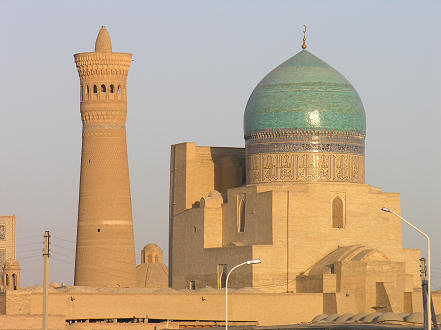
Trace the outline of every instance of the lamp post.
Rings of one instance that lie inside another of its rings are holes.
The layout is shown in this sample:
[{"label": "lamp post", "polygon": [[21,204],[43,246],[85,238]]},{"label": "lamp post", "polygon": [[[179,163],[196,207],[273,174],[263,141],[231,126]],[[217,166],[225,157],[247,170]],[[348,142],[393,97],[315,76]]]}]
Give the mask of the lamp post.
[{"label": "lamp post", "polygon": [[241,266],[245,265],[256,264],[260,264],[262,261],[259,259],[253,259],[239,264],[233,267],[228,273],[226,279],[226,283],[225,287],[226,291],[225,300],[225,307],[226,311],[225,322],[225,329],[228,330],[228,280],[230,275],[232,271]]},{"label": "lamp post", "polygon": [[427,271],[428,275],[427,280],[428,287],[427,302],[427,318],[428,330],[431,330],[432,321],[431,318],[431,271],[430,267],[431,263],[430,244],[430,239],[428,235],[421,230],[399,215],[389,208],[383,207],[381,210],[385,212],[391,213],[402,220],[404,222],[411,227],[424,236],[427,240]]}]

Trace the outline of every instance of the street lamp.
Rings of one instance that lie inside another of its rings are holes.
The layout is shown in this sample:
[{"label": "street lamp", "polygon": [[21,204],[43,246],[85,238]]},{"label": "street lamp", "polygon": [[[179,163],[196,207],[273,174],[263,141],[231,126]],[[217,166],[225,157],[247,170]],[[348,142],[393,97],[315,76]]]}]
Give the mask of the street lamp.
[{"label": "street lamp", "polygon": [[430,267],[431,263],[430,244],[430,239],[428,235],[421,230],[399,215],[390,209],[385,207],[384,206],[381,210],[385,212],[391,213],[413,228],[421,234],[427,239],[427,271],[428,275],[427,280],[428,285],[427,304],[427,318],[428,330],[431,330],[432,321],[431,318],[431,272]]},{"label": "street lamp", "polygon": [[228,273],[226,279],[226,283],[225,287],[226,291],[225,300],[226,311],[225,322],[225,329],[228,330],[228,280],[230,275],[232,271],[241,266],[246,265],[255,264],[259,264],[262,262],[261,259],[253,259],[239,264],[233,267]]}]

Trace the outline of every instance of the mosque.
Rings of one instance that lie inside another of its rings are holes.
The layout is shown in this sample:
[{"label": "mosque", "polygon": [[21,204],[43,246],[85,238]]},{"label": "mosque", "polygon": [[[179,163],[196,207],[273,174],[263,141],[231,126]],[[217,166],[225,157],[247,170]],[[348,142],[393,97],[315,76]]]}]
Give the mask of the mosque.
[{"label": "mosque", "polygon": [[[309,321],[317,314],[396,312],[412,313],[422,309],[419,273],[420,250],[403,248],[401,223],[380,210],[384,206],[400,213],[400,196],[365,183],[365,162],[366,114],[358,93],[344,76],[307,50],[305,38],[301,50],[265,76],[252,92],[244,112],[244,148],[198,146],[191,141],[170,146],[169,267],[164,266],[161,247],[149,243],[141,252],[141,264],[136,266],[126,139],[127,91],[126,81],[132,58],[131,54],[114,52],[108,31],[102,26],[97,38],[94,51],[74,55],[80,79],[81,119],[83,123],[80,185],[74,286],[52,286],[49,293],[49,311],[53,324],[112,322],[180,322],[212,322],[204,324],[216,325],[225,320],[225,287],[227,274],[234,266],[252,259],[261,259],[262,263],[238,268],[229,279],[232,296],[231,322],[237,324],[277,325]],[[25,315],[31,324],[35,315],[41,315],[41,287],[19,288],[19,265],[15,258],[15,216],[9,220],[14,235],[8,238],[4,273],[13,278],[0,294],[0,313],[8,316],[11,322]],[[441,291],[433,295],[436,311],[441,307]]]},{"label": "mosque", "polygon": [[245,148],[200,147],[193,143],[182,143],[171,147],[170,242],[170,283],[173,288],[223,287],[227,270],[246,260],[259,258],[263,263],[238,269],[230,279],[232,287],[253,287],[265,292],[323,293],[332,305],[341,297],[352,297],[359,311],[400,310],[412,304],[412,290],[419,285],[419,250],[403,249],[401,222],[380,211],[385,206],[400,212],[400,196],[396,193],[388,193],[365,183],[365,144],[366,130],[365,111],[357,92],[346,78],[329,65],[308,51],[304,40],[303,49],[270,72],[260,81],[248,100],[244,115],[244,130]]}]

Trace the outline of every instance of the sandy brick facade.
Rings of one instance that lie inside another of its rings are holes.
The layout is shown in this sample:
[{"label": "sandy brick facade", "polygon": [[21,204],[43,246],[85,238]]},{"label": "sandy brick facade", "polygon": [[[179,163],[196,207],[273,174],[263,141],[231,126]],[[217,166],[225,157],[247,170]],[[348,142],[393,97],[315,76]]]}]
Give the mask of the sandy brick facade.
[{"label": "sandy brick facade", "polygon": [[[54,328],[61,329],[81,328],[90,329],[124,328],[131,329],[150,327],[154,325],[158,328],[173,328],[172,324],[168,327],[167,320],[181,321],[190,320],[217,322],[222,327],[225,315],[225,291],[204,289],[191,291],[178,291],[167,289],[156,290],[146,289],[116,289],[63,287],[49,290],[49,322]],[[309,321],[317,314],[354,313],[358,311],[355,296],[344,293],[268,293],[250,292],[246,290],[230,290],[229,295],[229,317],[231,324],[243,322],[261,325],[271,325],[292,324]],[[10,329],[15,323],[14,329],[41,329],[42,293],[41,286],[0,293],[0,328]],[[422,311],[421,291],[413,291],[406,313]],[[144,324],[130,323],[91,323],[98,320],[135,319],[143,319]],[[433,296],[435,310],[441,310],[441,292],[435,292]],[[78,323],[68,324],[76,321],[83,322],[87,319],[87,323]],[[193,326],[199,326],[196,322]]]},{"label": "sandy brick facade", "polygon": [[7,216],[0,216],[0,267],[1,285],[3,289],[17,290],[20,286],[20,274],[21,270],[20,265],[16,257],[16,217],[11,215]]},{"label": "sandy brick facade", "polygon": [[81,117],[83,124],[81,166],[75,273],[75,285],[136,287],[136,262],[135,258],[130,186],[125,125],[127,113],[127,93],[126,80],[132,60],[132,54],[113,52],[109,35],[104,26],[98,34],[94,52],[74,54],[81,83]]},{"label": "sandy brick facade", "polygon": [[[175,173],[175,182],[171,181],[175,208],[171,218],[173,226],[172,257],[172,287],[178,289],[189,288],[220,287],[222,278],[218,268],[228,270],[247,259],[260,258],[263,262],[259,265],[241,267],[231,275],[229,285],[236,288],[252,287],[263,292],[314,293],[328,294],[326,309],[331,310],[345,305],[356,312],[389,311],[403,311],[414,288],[419,286],[418,266],[419,251],[402,249],[401,223],[380,210],[385,205],[395,210],[400,210],[399,194],[382,192],[380,188],[366,184],[338,182],[254,184],[243,185],[236,173],[241,173],[240,160],[237,168],[223,168],[222,174],[230,172],[237,179],[218,192],[215,183],[220,171],[215,170],[216,161],[210,147],[197,147],[193,142],[172,146],[171,174]],[[340,198],[342,223],[338,225],[333,224],[333,203],[336,198]],[[231,160],[237,155],[244,155],[244,150],[223,148],[224,152],[232,149]]]},{"label": "sandy brick facade", "polygon": [[5,261],[9,259],[16,259],[16,217],[11,215],[0,216],[0,269],[2,270]]}]

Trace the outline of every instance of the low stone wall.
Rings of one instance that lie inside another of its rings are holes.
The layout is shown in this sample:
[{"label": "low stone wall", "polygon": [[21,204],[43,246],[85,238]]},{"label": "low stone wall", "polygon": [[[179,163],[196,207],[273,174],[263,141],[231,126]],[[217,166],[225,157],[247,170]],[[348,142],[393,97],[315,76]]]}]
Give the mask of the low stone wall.
[{"label": "low stone wall", "polygon": [[[42,329],[42,315],[0,315],[0,329],[28,330],[35,329]],[[48,319],[48,329],[65,329],[65,319],[64,315],[50,315]]]},{"label": "low stone wall", "polygon": [[[113,327],[121,327],[125,323],[106,323],[106,320],[123,319],[127,320],[138,319],[148,323],[130,323],[131,327],[145,328],[151,326],[154,321],[158,330],[162,322],[170,321],[172,325],[178,322],[223,322],[225,318],[225,291],[212,289],[191,291],[178,291],[170,289],[150,290],[69,287],[49,290],[49,312],[53,321],[59,326],[64,326],[66,320],[70,321],[91,320],[91,324],[83,323],[78,323],[67,326],[71,327],[80,327],[99,326],[105,329]],[[234,322],[244,322],[248,324],[256,324],[260,326],[292,324],[311,321],[314,316],[323,313],[325,305],[322,293],[262,293],[256,292],[251,289],[229,290],[229,321]],[[20,320],[18,324],[29,324],[16,329],[35,329],[41,326],[42,296],[41,288],[34,288],[0,293],[0,303],[4,302],[0,309],[6,310],[6,316],[0,322],[0,329],[6,329],[14,324],[14,320]],[[421,292],[414,291],[412,295],[412,312],[422,311],[421,298]],[[336,298],[335,312],[339,313],[358,312],[349,308],[351,304],[342,302]],[[437,315],[441,311],[441,292],[433,292],[433,299]]]},{"label": "low stone wall", "polygon": [[109,330],[113,329],[118,330],[124,329],[143,330],[148,330],[171,329],[180,329],[177,327],[166,327],[166,325],[160,324],[121,324],[115,323],[117,324],[95,323],[74,323],[76,324],[66,325],[64,329],[69,330],[74,330],[79,329],[86,330],[84,329],[103,330]]},{"label": "low stone wall", "polygon": [[[119,290],[100,289],[92,290],[72,288],[65,290],[50,290],[48,306],[50,315],[64,315],[64,320],[80,320],[129,319],[135,318],[152,320],[159,322],[168,320],[175,321],[225,321],[225,295],[223,291],[211,292],[181,292],[167,289],[157,292],[141,292],[134,290]],[[229,293],[229,320],[239,322],[256,322],[260,325],[290,324],[309,321],[316,315],[323,312],[323,295],[318,293],[284,294],[245,293],[238,291]],[[29,291],[25,294],[19,290],[6,293],[6,314],[41,315],[42,307],[42,294],[41,290]]]}]

